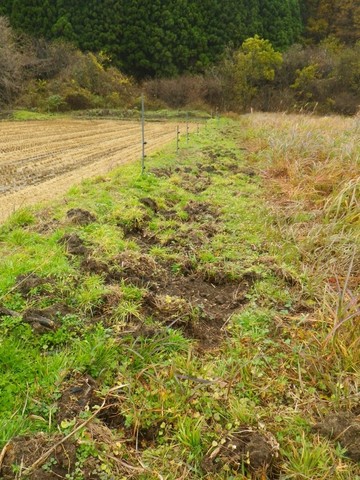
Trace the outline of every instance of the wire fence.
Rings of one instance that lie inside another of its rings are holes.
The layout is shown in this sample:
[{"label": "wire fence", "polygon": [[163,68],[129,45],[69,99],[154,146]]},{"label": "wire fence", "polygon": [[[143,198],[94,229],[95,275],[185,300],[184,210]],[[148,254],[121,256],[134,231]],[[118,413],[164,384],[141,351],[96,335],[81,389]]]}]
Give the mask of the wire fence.
[{"label": "wire fence", "polygon": [[0,222],[4,220],[17,209],[31,204],[45,201],[64,194],[69,188],[84,179],[104,174],[122,164],[141,158],[141,172],[145,172],[146,156],[173,142],[177,154],[181,148],[189,143],[191,134],[200,133],[201,126],[205,125],[210,116],[199,112],[167,111],[147,111],[145,101],[142,97],[140,110],[136,116],[132,113],[127,119],[125,115],[107,115],[106,111],[95,116],[90,115],[44,120],[22,121],[0,121]]}]

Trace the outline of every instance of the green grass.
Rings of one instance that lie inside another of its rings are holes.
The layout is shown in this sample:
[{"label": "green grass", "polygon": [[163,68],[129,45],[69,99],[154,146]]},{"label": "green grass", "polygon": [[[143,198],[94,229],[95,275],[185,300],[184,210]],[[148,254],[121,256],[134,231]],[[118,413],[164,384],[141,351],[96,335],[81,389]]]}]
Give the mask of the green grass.
[{"label": "green grass", "polygon": [[[0,229],[0,305],[18,312],[20,316],[0,316],[0,449],[14,436],[45,431],[51,436],[63,428],[56,423],[56,413],[66,379],[87,374],[96,380],[99,398],[117,384],[124,387],[110,397],[121,420],[111,442],[85,428],[77,439],[79,465],[69,480],[81,480],[90,456],[95,458],[104,478],[193,478],[243,479],[254,478],[245,460],[239,466],[229,462],[211,474],[205,471],[203,461],[207,454],[225,443],[228,435],[249,426],[260,432],[271,432],[280,445],[280,479],[349,480],[359,479],[359,469],[337,444],[314,433],[312,427],[320,414],[355,407],[358,378],[356,358],[339,331],[339,343],[323,343],[331,328],[321,313],[332,299],[320,297],[298,239],[288,233],[294,224],[311,221],[314,212],[305,206],[293,215],[285,228],[273,197],[276,188],[261,177],[267,161],[260,152],[250,155],[239,148],[256,140],[259,132],[246,121],[220,120],[213,120],[175,156],[174,145],[147,159],[147,173],[141,177],[139,162],[125,166],[108,175],[72,188],[64,203],[53,204],[46,220],[34,210],[19,211]],[[197,298],[195,304],[173,291],[156,291],[164,276],[171,275],[170,283],[187,282],[190,275],[207,282],[213,298],[221,292],[217,314],[224,312],[216,333],[220,339],[211,346],[194,338],[188,325],[198,326],[206,310],[206,297]],[[28,309],[43,309],[58,306],[57,330],[39,333],[22,319]],[[107,268],[87,271],[80,255],[68,255],[60,238],[75,232],[89,249],[90,260]],[[85,226],[71,225],[65,211],[78,206],[94,213],[96,221]],[[25,292],[18,286],[18,275],[34,274],[48,281]],[[115,456],[141,470],[120,471]],[[42,223],[53,218],[59,222],[53,230],[44,232]],[[149,196],[158,204],[156,213],[140,200]],[[242,300],[235,311],[225,307],[239,296]],[[141,284],[125,279],[136,276],[130,269],[137,270]],[[158,175],[159,170],[172,168],[171,177]],[[80,419],[64,424],[69,432]],[[80,416],[87,419],[93,407],[89,406]],[[239,285],[238,292],[228,285]],[[195,213],[190,207],[196,203]]]},{"label": "green grass", "polygon": [[18,121],[40,120],[50,120],[53,118],[58,118],[65,115],[61,114],[45,113],[40,112],[24,110],[14,110],[12,113],[12,119]]}]

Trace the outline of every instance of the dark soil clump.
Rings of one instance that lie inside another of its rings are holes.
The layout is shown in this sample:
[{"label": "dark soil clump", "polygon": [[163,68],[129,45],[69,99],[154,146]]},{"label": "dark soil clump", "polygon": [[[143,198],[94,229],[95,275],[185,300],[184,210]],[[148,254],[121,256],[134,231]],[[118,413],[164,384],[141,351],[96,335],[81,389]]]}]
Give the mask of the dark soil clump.
[{"label": "dark soil clump", "polygon": [[23,316],[23,322],[30,324],[34,331],[38,333],[46,333],[57,329],[57,324],[52,320],[40,314],[40,311],[32,310],[28,310]]},{"label": "dark soil clump", "polygon": [[202,462],[202,467],[206,473],[212,473],[219,472],[225,466],[231,469],[234,473],[246,471],[251,474],[253,479],[274,479],[278,478],[279,446],[273,435],[267,432],[259,432],[247,427],[243,427],[240,431],[228,436],[224,444],[218,447],[205,457]]},{"label": "dark soil clump", "polygon": [[[1,470],[1,478],[4,480],[14,480],[16,477],[14,471],[14,466],[23,470],[29,467],[55,444],[63,438],[60,434],[54,437],[49,437],[42,433],[33,436],[15,437],[7,447]],[[76,457],[76,445],[71,439],[64,442],[53,451],[49,458],[51,461],[47,462],[48,467],[45,471],[41,465],[25,477],[29,480],[53,480],[56,478],[65,478],[72,473],[75,467]]]},{"label": "dark soil clump", "polygon": [[148,197],[144,197],[146,198],[141,198],[139,201],[145,206],[147,207],[154,212],[158,212],[158,208],[159,210],[157,203],[152,199]]},{"label": "dark soil clump", "polygon": [[109,266],[104,262],[102,262],[91,257],[86,257],[82,262],[80,267],[82,271],[87,273],[100,275],[104,275],[108,276],[110,273]]},{"label": "dark soil clump", "polygon": [[16,285],[17,283],[16,289],[22,296],[26,297],[30,295],[33,290],[38,290],[45,289],[54,283],[54,279],[49,277],[47,278],[41,277],[33,273],[29,273],[31,274],[27,274],[19,275],[16,279]]},{"label": "dark soil clump", "polygon": [[170,178],[172,175],[172,171],[171,167],[164,167],[162,168],[153,168],[149,170],[149,172],[159,178]]},{"label": "dark soil clump", "polygon": [[96,217],[93,214],[86,210],[79,208],[76,208],[69,210],[66,215],[69,220],[74,224],[83,226],[87,225],[96,221]]},{"label": "dark soil clump", "polygon": [[143,287],[141,286],[148,287],[155,283],[157,278],[163,278],[165,274],[164,270],[151,256],[144,254],[140,254],[136,252],[127,251],[121,254],[114,259],[112,263],[118,274],[122,279],[136,286]]},{"label": "dark soil clump", "polygon": [[20,317],[21,315],[19,313],[9,309],[5,307],[0,306],[0,317],[6,316],[13,317]]},{"label": "dark soil clump", "polygon": [[93,400],[97,385],[94,379],[89,375],[79,376],[81,375],[77,375],[63,385],[63,388],[60,399],[58,403],[58,408],[56,414],[56,419],[59,424],[64,420],[71,420],[79,415],[87,407],[91,404],[95,404]]},{"label": "dark soil clump", "polygon": [[66,234],[59,240],[59,244],[61,244],[65,245],[66,251],[69,255],[79,256],[88,254],[88,249],[84,244],[83,240],[76,234],[74,233],[70,233],[72,234]]},{"label": "dark soil clump", "polygon": [[143,251],[147,251],[155,245],[161,243],[155,234],[142,228],[137,229],[124,230],[126,238],[133,240],[140,246]]},{"label": "dark soil clump", "polygon": [[165,277],[158,279],[153,293],[144,298],[143,311],[145,316],[150,316],[168,326],[181,329],[188,338],[198,340],[200,349],[210,349],[218,346],[226,332],[222,327],[226,324],[232,314],[241,309],[245,302],[246,284],[241,282],[229,282],[222,285],[216,286],[205,281],[195,274],[187,276],[169,274]]},{"label": "dark soil clump", "polygon": [[101,420],[103,424],[111,430],[115,430],[124,429],[126,421],[125,416],[121,412],[121,401],[116,396],[108,398],[106,402],[102,411],[98,415],[99,420]]},{"label": "dark soil clump", "polygon": [[322,435],[339,442],[341,446],[347,450],[347,456],[355,462],[360,462],[360,418],[351,412],[342,412],[337,414],[331,414],[327,416],[320,422],[314,426],[314,430]]},{"label": "dark soil clump", "polygon": [[185,190],[189,192],[194,194],[198,194],[203,192],[208,189],[212,182],[210,176],[206,175],[200,175],[194,176],[190,174],[183,174],[182,177],[181,187]]},{"label": "dark soil clump", "polygon": [[212,206],[211,204],[204,202],[190,201],[184,209],[189,216],[189,220],[194,221],[205,221],[203,220],[218,218],[219,214]]}]

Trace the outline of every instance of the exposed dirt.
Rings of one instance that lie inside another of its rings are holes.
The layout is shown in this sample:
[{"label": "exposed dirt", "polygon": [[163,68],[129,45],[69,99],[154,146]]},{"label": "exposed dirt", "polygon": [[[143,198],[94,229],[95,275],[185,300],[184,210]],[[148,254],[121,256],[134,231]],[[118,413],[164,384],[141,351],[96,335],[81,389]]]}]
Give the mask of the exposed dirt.
[{"label": "exposed dirt", "polygon": [[228,436],[223,444],[216,448],[203,459],[202,466],[205,472],[210,473],[219,472],[225,466],[235,473],[238,472],[243,473],[241,468],[245,467],[246,473],[250,473],[254,479],[261,480],[265,478],[271,480],[278,478],[279,446],[273,435],[267,432],[262,432],[256,431],[249,427],[243,427],[239,431]]},{"label": "exposed dirt", "polygon": [[147,207],[151,210],[156,213],[158,210],[159,209],[157,204],[156,201],[148,197],[146,197],[140,199],[140,203],[141,203]]},{"label": "exposed dirt", "polygon": [[205,173],[203,174],[191,175],[193,174],[182,173],[181,187],[185,190],[194,194],[198,194],[203,192],[208,189],[212,182],[211,177]]},{"label": "exposed dirt", "polygon": [[320,422],[315,425],[314,430],[319,433],[335,441],[339,442],[342,447],[346,449],[348,457],[352,459],[355,462],[360,462],[360,418],[351,412],[342,412],[337,414],[331,414],[327,416]]},{"label": "exposed dirt", "polygon": [[137,227],[129,229],[124,229],[126,238],[134,240],[141,247],[142,251],[146,252],[153,246],[157,244],[161,244],[160,240],[157,237],[154,233],[144,227]]},{"label": "exposed dirt", "polygon": [[[3,480],[13,480],[20,477],[14,473],[14,465],[20,472],[30,466],[56,443],[63,438],[61,435],[49,437],[42,433],[33,436],[15,437],[7,447],[1,471]],[[37,468],[26,478],[30,480],[45,480],[64,479],[75,469],[76,455],[76,445],[71,439],[63,443],[52,453],[47,462],[44,462],[46,466],[45,470],[42,466]]]},{"label": "exposed dirt", "polygon": [[59,303],[46,308],[42,309],[29,308],[22,314],[23,322],[30,324],[34,331],[41,334],[56,330],[61,326],[60,317],[71,313],[71,309],[67,306]]},{"label": "exposed dirt", "polygon": [[65,245],[66,251],[69,255],[79,256],[83,255],[87,255],[89,253],[89,249],[84,245],[84,241],[75,233],[70,233],[72,234],[66,234],[59,240],[59,244]]},{"label": "exposed dirt", "polygon": [[[77,442],[75,436],[65,441],[63,436],[59,435],[48,436],[42,433],[31,436],[14,437],[6,448],[0,474],[0,478],[4,480],[11,480],[23,478],[30,480],[52,480],[74,478],[79,478],[79,467],[81,471],[81,478],[88,480],[99,480],[104,479],[103,463],[112,464],[114,468],[114,478],[134,478],[128,474],[133,472],[133,467],[123,462],[117,450],[113,451],[113,447],[119,440],[108,427],[101,422],[96,420],[89,422],[86,426],[86,442],[90,442],[101,452],[101,456],[91,455],[85,459],[77,457],[77,449],[82,444],[81,440]],[[61,442],[57,448],[49,453],[44,460],[25,477],[26,470],[52,449],[54,445]]]},{"label": "exposed dirt", "polygon": [[[61,395],[58,404],[56,415],[56,420],[58,424],[65,420],[72,420],[78,417],[84,410],[95,408],[102,404],[103,400],[97,391],[97,382],[89,375],[83,375],[75,373],[63,383],[61,390]],[[121,411],[121,399],[118,395],[114,394],[106,398],[106,403],[97,417],[107,428],[114,429],[118,429],[124,427],[125,423],[125,418]]]},{"label": "exposed dirt", "polygon": [[[9,215],[21,207],[56,198],[66,193],[70,186],[79,183],[84,179],[103,174],[120,165],[141,157],[139,123],[110,120],[85,120],[63,119],[59,120],[28,122],[2,122],[2,135],[0,141],[0,174],[2,181],[0,188],[1,205],[0,212],[0,222],[4,221]],[[152,153],[175,138],[174,125],[171,123],[156,122],[147,124],[147,153]],[[196,125],[190,125],[190,131],[194,130]]]},{"label": "exposed dirt", "polygon": [[[182,329],[187,336],[198,340],[201,348],[211,348],[217,346],[226,332],[222,329],[231,315],[240,310],[246,301],[245,295],[250,285],[252,280],[246,277],[235,281],[231,280],[225,275],[219,274],[218,278],[208,279],[196,273],[190,273],[190,268],[187,275],[173,273],[168,265],[157,263],[150,255],[129,251],[117,256],[114,263],[118,266],[121,277],[126,282],[146,289],[148,293],[144,296],[142,304],[143,317],[150,316],[168,326]],[[115,276],[117,282],[119,277]],[[216,285],[211,281],[216,281]]]},{"label": "exposed dirt", "polygon": [[67,213],[67,217],[71,222],[72,223],[76,225],[83,225],[81,226],[87,225],[96,221],[96,217],[93,214],[86,210],[79,208],[72,208],[74,209],[70,209]]},{"label": "exposed dirt", "polygon": [[210,219],[219,218],[219,212],[215,210],[211,204],[204,202],[194,201],[190,201],[184,208],[185,212],[189,215],[189,221],[206,221]]},{"label": "exposed dirt", "polygon": [[165,167],[161,168],[153,168],[149,170],[149,172],[157,177],[162,178],[169,178],[173,175],[173,171],[171,167]]},{"label": "exposed dirt", "polygon": [[20,317],[20,315],[19,313],[2,306],[0,306],[0,317],[6,316],[13,317]]},{"label": "exposed dirt", "polygon": [[56,322],[47,316],[44,315],[46,314],[44,311],[32,309],[30,309],[23,313],[23,322],[30,324],[34,331],[38,333],[46,333],[50,331],[57,330],[58,326]]},{"label": "exposed dirt", "polygon": [[110,269],[108,265],[106,263],[96,259],[92,257],[85,257],[81,263],[80,268],[82,272],[88,273],[107,276],[110,275]]},{"label": "exposed dirt", "polygon": [[19,275],[16,279],[16,289],[22,296],[27,297],[37,291],[38,293],[42,292],[46,292],[54,283],[54,279],[50,277],[41,277],[34,273],[26,274]]},{"label": "exposed dirt", "polygon": [[59,400],[55,418],[59,425],[64,420],[71,420],[78,416],[87,407],[93,402],[97,385],[95,380],[89,375],[84,375],[76,374],[67,380],[62,386],[61,396]]}]

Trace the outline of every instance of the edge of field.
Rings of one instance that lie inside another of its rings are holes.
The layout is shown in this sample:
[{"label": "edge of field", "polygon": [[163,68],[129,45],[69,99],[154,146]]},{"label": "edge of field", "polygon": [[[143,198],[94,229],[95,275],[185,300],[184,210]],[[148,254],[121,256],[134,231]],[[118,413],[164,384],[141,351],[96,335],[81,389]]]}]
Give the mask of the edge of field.
[{"label": "edge of field", "polygon": [[[53,203],[44,210],[38,208],[18,210],[0,229],[1,254],[0,273],[0,366],[1,370],[0,425],[0,466],[4,480],[19,478],[45,480],[58,477],[70,480],[124,478],[220,478],[355,480],[360,477],[356,456],[357,375],[356,366],[357,351],[341,337],[325,341],[332,327],[318,314],[322,303],[317,286],[318,278],[305,269],[298,242],[284,228],[273,198],[269,204],[269,183],[264,174],[263,144],[258,129],[247,119],[213,121],[175,155],[173,145],[147,159],[147,174],[140,176],[139,165],[132,163],[72,188],[63,202]],[[303,222],[309,211],[292,213],[292,223]],[[341,428],[354,435],[346,443]]]}]

